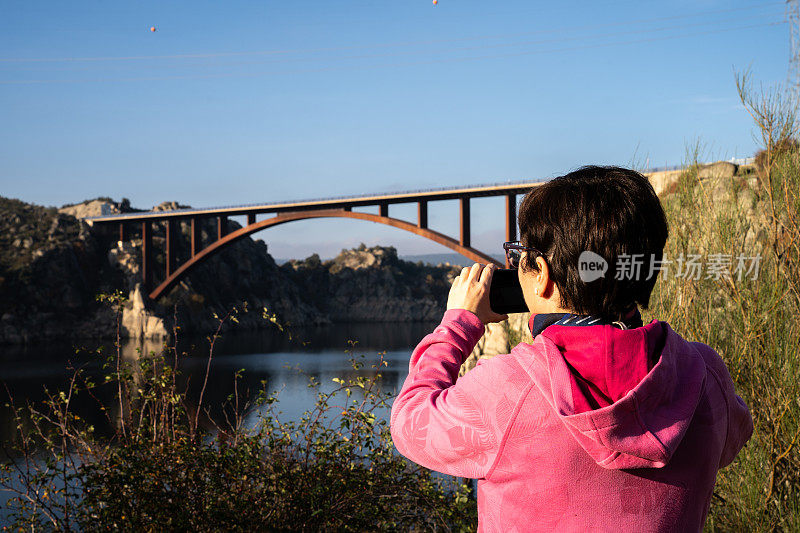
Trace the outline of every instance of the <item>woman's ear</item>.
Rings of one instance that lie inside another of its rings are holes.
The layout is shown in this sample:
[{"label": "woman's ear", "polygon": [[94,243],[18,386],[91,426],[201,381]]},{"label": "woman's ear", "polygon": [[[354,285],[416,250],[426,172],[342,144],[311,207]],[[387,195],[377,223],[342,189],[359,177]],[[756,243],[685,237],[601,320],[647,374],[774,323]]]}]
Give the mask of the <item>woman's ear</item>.
[{"label": "woman's ear", "polygon": [[540,290],[541,293],[548,283],[550,278],[549,272],[549,268],[546,262],[543,257],[537,256],[535,260],[536,266],[538,271],[536,275],[536,283]]},{"label": "woman's ear", "polygon": [[536,278],[536,286],[539,294],[545,298],[549,298],[555,287],[555,286],[550,277],[549,266],[543,257],[539,256],[536,259],[536,263],[538,270]]}]

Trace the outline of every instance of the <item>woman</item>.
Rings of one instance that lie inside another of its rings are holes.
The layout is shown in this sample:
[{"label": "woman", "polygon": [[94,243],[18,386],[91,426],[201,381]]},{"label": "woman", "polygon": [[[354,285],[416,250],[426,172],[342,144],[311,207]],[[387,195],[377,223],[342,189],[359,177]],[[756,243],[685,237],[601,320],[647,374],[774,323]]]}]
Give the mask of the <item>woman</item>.
[{"label": "woman", "polygon": [[452,285],[442,323],[413,351],[408,376],[392,407],[391,428],[395,445],[402,454],[421,465],[447,474],[478,479],[479,531],[700,531],[705,520],[718,470],[731,462],[753,432],[752,419],[743,401],[737,396],[724,362],[709,346],[685,340],[662,321],[642,324],[638,308],[646,309],[659,270],[669,263],[662,258],[668,231],[662,206],[646,178],[632,170],[592,165],[533,188],[520,204],[519,223],[522,243],[505,243],[509,261],[518,271],[525,301],[531,313],[532,344],[521,343],[508,354],[481,361],[474,369],[458,379],[459,368],[483,334],[486,324],[506,319],[489,308],[488,293],[494,265],[466,267]]}]

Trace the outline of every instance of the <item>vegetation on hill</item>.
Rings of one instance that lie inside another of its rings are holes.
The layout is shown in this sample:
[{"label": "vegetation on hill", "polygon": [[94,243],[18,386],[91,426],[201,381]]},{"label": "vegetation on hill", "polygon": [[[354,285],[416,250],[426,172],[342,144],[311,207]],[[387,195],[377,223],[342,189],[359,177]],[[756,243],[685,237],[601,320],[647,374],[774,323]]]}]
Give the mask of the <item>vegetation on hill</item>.
[{"label": "vegetation on hill", "polygon": [[28,339],[34,332],[43,339],[68,332],[89,336],[103,330],[104,324],[110,327],[113,322],[95,302],[95,293],[111,288],[115,278],[100,254],[102,245],[85,224],[72,217],[58,213],[55,209],[28,204],[17,200],[0,197],[0,342],[21,342]]},{"label": "vegetation on hill", "polygon": [[86,235],[80,224],[75,220],[59,216],[56,209],[28,204],[19,200],[0,197],[0,267],[5,272],[19,272],[29,266],[34,258],[51,249],[70,245],[82,235]]},{"label": "vegetation on hill", "polygon": [[[755,118],[765,144],[756,173],[727,180],[699,177],[697,165],[688,165],[673,193],[663,200],[671,231],[664,257],[673,262],[656,285],[648,317],[666,320],[688,339],[706,343],[718,351],[728,367],[737,390],[751,410],[755,425],[754,435],[733,464],[719,473],[706,529],[732,531],[800,531],[800,343],[800,151],[793,140],[797,132],[792,109],[778,92],[750,95],[745,80],[739,80],[742,100]],[[690,263],[700,263],[704,268],[696,273]]]}]

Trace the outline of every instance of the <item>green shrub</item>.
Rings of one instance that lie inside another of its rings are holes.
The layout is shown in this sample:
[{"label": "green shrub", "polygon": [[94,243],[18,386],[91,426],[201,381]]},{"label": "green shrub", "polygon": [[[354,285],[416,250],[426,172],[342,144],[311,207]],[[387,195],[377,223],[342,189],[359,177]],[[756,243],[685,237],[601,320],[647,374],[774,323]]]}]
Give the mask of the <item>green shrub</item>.
[{"label": "green shrub", "polygon": [[[353,377],[335,378],[336,388],[326,393],[313,378],[308,384],[317,391],[317,404],[297,421],[281,421],[275,414],[279,397],[264,390],[249,400],[235,392],[222,409],[222,420],[212,420],[201,399],[194,407],[177,387],[177,354],[173,348],[141,357],[130,367],[116,355],[107,361],[104,383],[96,384],[77,371],[68,390],[51,396],[46,405],[16,409],[19,433],[15,460],[4,463],[0,482],[6,489],[13,488],[18,496],[11,501],[16,528],[97,531],[118,530],[153,531],[233,530],[344,531],[475,530],[478,512],[467,487],[449,478],[438,477],[400,457],[394,450],[387,423],[379,414],[388,410],[388,396],[379,389],[383,359],[379,357],[365,377],[364,358],[352,356]],[[100,395],[100,390],[114,390],[116,409],[103,408],[114,431],[105,439],[75,414],[71,404],[77,394]],[[210,337],[209,368],[217,335]],[[220,319],[220,325],[237,317],[232,314]],[[44,457],[34,455],[37,448],[46,452]],[[212,423],[211,432],[199,429]],[[246,417],[257,421],[245,425]]]}]

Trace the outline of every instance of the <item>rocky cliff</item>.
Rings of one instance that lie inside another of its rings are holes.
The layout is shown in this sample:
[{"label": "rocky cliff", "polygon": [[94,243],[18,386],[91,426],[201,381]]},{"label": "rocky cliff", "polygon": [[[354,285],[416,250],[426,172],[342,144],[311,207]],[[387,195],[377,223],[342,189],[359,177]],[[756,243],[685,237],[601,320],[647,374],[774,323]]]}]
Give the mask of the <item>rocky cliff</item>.
[{"label": "rocky cliff", "polygon": [[[180,284],[157,302],[148,302],[141,291],[141,240],[118,243],[115,236],[91,228],[78,217],[133,211],[127,201],[117,203],[105,198],[57,209],[38,206],[0,197],[0,343],[20,343],[46,340],[113,337],[116,333],[116,317],[107,305],[95,301],[98,294],[120,292],[126,297],[122,320],[122,336],[163,339],[171,329],[174,310],[183,331],[212,332],[218,322],[213,315],[222,316],[233,306],[251,310],[238,316],[240,328],[274,328],[271,321],[264,319],[264,310],[277,316],[279,323],[296,325],[356,320],[371,321],[409,321],[438,319],[443,311],[450,282],[459,269],[448,265],[433,266],[401,261],[394,248],[377,247],[343,251],[335,260],[321,262],[317,255],[279,267],[268,253],[265,242],[247,238],[221,251],[204,263],[196,266]],[[183,223],[180,228],[184,236],[178,248],[179,261],[188,257],[189,225]],[[205,242],[212,240],[216,229],[210,220],[201,232]],[[163,250],[164,229],[154,229],[154,248]],[[164,254],[154,256],[156,272],[163,272]],[[185,207],[170,201],[154,208],[164,210]],[[231,231],[240,227],[231,221]]]},{"label": "rocky cliff", "polygon": [[334,259],[322,263],[316,254],[303,261],[291,261],[282,268],[301,290],[304,298],[333,321],[416,321],[439,320],[443,312],[450,286],[455,275],[460,272],[460,268],[445,264],[434,266],[408,262],[398,259],[396,250],[392,247],[376,247],[368,248],[362,244],[358,249],[344,250]]},{"label": "rocky cliff", "polygon": [[103,243],[98,240],[87,225],[74,217],[60,213],[55,209],[42,207],[0,197],[0,342],[13,343],[56,338],[104,336],[114,326],[113,314],[95,301],[95,294],[112,289],[121,279],[117,272],[103,259]]}]

